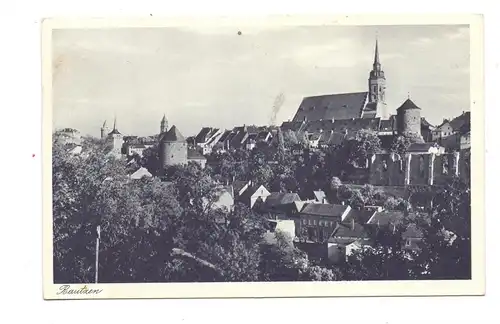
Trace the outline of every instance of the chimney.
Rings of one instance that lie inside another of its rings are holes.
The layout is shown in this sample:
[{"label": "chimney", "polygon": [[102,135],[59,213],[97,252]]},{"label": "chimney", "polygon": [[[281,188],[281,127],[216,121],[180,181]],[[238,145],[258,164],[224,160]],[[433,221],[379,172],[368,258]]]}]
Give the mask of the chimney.
[{"label": "chimney", "polygon": [[355,224],[354,217],[351,222],[351,229],[354,230]]}]

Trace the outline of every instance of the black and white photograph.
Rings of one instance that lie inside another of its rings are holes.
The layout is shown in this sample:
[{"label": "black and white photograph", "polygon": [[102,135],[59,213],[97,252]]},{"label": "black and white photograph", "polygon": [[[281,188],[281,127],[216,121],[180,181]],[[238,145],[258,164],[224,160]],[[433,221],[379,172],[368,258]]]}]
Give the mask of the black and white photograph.
[{"label": "black and white photograph", "polygon": [[[46,49],[48,70],[44,76],[45,159],[44,262],[45,297],[49,299],[135,297],[120,284],[144,284],[155,293],[141,292],[140,297],[175,297],[172,286],[190,288],[179,296],[189,297],[370,295],[370,285],[409,283],[394,289],[394,295],[413,295],[412,287],[437,287],[441,283],[456,295],[453,284],[465,283],[467,293],[484,294],[482,266],[483,238],[472,233],[482,233],[483,215],[475,210],[473,202],[481,205],[482,167],[473,155],[482,150],[482,134],[474,122],[482,118],[481,87],[471,75],[481,75],[481,66],[474,65],[481,55],[474,37],[480,37],[479,18],[425,23],[390,24],[374,17],[368,24],[361,18],[313,23],[272,23],[232,23],[100,26],[79,24],[47,28]],[[269,292],[272,284],[290,285],[292,293]],[[373,294],[392,295],[390,288],[382,288]],[[222,292],[235,284],[239,293]]]}]

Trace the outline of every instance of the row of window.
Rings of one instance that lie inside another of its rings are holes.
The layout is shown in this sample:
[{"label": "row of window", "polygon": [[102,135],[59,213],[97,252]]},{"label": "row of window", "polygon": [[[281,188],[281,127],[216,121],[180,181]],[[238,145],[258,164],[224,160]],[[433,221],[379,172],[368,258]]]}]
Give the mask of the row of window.
[{"label": "row of window", "polygon": [[331,227],[335,226],[335,222],[333,221],[324,220],[310,219],[303,219],[302,222],[303,225],[317,225],[327,227]]}]

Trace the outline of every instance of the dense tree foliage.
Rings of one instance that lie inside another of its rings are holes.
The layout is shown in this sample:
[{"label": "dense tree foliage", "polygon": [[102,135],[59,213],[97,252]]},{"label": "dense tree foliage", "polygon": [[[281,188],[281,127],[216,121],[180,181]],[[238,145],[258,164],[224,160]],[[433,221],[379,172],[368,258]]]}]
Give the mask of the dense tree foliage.
[{"label": "dense tree foliage", "polygon": [[[107,154],[108,148],[104,142],[88,138],[83,144],[85,150],[80,154],[72,154],[67,144],[54,140],[53,156],[54,280],[59,283],[93,282],[95,273],[97,226],[101,227],[99,255],[99,282],[234,281],[246,281],[265,280],[277,274],[262,273],[264,263],[279,262],[286,265],[299,251],[281,248],[280,260],[268,260],[276,254],[266,252],[263,236],[268,228],[267,219],[240,204],[236,204],[234,210],[227,212],[220,210],[213,204],[222,188],[208,173],[196,164],[171,167],[166,173],[168,181],[163,182],[156,178],[131,179],[127,176],[126,167],[127,161]],[[318,267],[308,267],[306,257],[301,256],[306,265],[298,269],[290,280],[327,280],[334,279],[329,270]]]},{"label": "dense tree foliage", "polygon": [[[208,167],[204,170],[197,164],[171,167],[166,172],[166,182],[156,177],[133,181],[126,175],[137,166],[146,167],[153,175],[159,175],[158,146],[145,150],[142,158],[129,160],[108,155],[109,144],[96,138],[83,138],[81,154],[74,154],[72,146],[55,134],[53,146],[53,199],[54,277],[56,282],[90,282],[94,281],[96,228],[101,226],[99,282],[240,281],[422,279],[470,278],[470,185],[457,178],[437,191],[409,188],[409,197],[394,197],[369,185],[355,186],[342,183],[343,175],[363,166],[368,156],[380,150],[380,141],[372,132],[362,131],[348,141],[312,152],[297,138],[302,135],[285,131],[269,144],[261,143],[252,151],[243,149],[213,153],[207,157]],[[416,214],[419,206],[426,206],[418,217],[393,226],[366,228],[373,243],[370,248],[361,248],[350,256],[344,265],[337,267],[314,264],[282,233],[276,232],[273,245],[265,242],[269,223],[264,217],[238,203],[232,211],[219,210],[214,203],[225,184],[235,180],[250,180],[255,184],[262,184],[271,191],[296,192],[303,198],[311,198],[313,190],[323,189],[331,203],[343,203],[359,210],[367,206],[384,206],[385,210]],[[404,248],[403,234],[410,224],[417,223],[423,234],[418,250],[410,251]],[[395,151],[402,150],[408,143],[401,138]]]}]

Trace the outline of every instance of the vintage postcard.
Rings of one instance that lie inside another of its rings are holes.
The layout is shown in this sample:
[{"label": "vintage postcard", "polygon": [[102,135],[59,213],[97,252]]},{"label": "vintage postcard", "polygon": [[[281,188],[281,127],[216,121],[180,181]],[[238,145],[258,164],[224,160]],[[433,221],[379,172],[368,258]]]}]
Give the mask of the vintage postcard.
[{"label": "vintage postcard", "polygon": [[341,16],[307,16],[116,19],[44,19],[42,27],[43,87],[44,298],[49,299],[151,298],[479,295],[485,294],[484,202],[483,67],[483,23],[481,15],[345,15]]}]

